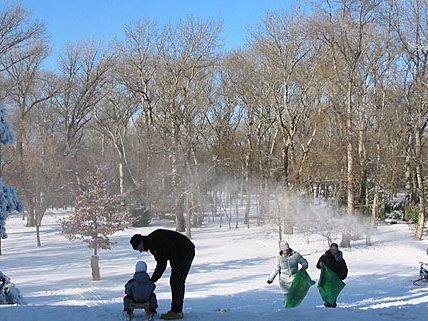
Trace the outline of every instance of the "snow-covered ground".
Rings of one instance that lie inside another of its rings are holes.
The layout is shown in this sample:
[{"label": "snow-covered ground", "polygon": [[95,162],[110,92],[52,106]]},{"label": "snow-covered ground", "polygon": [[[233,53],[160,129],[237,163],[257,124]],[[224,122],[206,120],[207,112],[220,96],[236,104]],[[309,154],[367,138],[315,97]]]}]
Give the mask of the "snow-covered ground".
[{"label": "snow-covered ground", "polygon": [[[314,285],[302,305],[294,309],[284,309],[282,296],[277,281],[268,287],[266,280],[273,267],[273,263],[277,250],[277,234],[272,230],[257,227],[228,230],[211,226],[193,230],[193,240],[196,245],[196,256],[186,287],[185,319],[206,321],[223,320],[233,321],[256,320],[318,321],[337,320],[369,321],[386,320],[427,320],[428,302],[428,287],[414,287],[410,281],[418,276],[418,261],[428,261],[425,251],[428,243],[412,240],[407,225],[386,225],[379,228],[372,247],[366,247],[362,241],[349,250],[343,250],[350,271],[346,286],[338,300],[339,308],[327,309],[323,307],[317,289]],[[128,239],[135,233],[148,233],[158,227],[129,229],[112,237],[118,243],[109,251],[103,251],[100,255],[101,272],[103,280],[96,282],[91,281],[90,262],[90,251],[80,241],[70,242],[59,234],[57,220],[59,216],[49,215],[45,220],[41,235],[43,246],[37,249],[34,229],[23,227],[22,221],[17,217],[10,218],[7,223],[9,238],[2,242],[4,256],[0,256],[0,270],[9,276],[21,291],[29,305],[23,306],[0,306],[0,321],[85,321],[115,321],[123,319],[122,308],[123,286],[132,275],[135,263],[139,259],[147,260],[150,272],[154,267],[153,258],[145,253],[141,254],[131,249]],[[315,267],[316,261],[326,248],[325,242],[319,236],[313,236],[308,245],[303,236],[295,235],[288,239],[290,245],[308,259],[310,266],[308,271],[313,279],[317,279],[319,272]],[[156,286],[161,313],[168,310],[170,302],[168,271]]]}]

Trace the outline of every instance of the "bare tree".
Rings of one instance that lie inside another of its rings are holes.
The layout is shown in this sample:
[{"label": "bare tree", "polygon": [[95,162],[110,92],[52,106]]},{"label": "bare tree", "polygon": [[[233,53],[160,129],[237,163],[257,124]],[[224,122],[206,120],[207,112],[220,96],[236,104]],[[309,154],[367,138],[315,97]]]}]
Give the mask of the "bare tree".
[{"label": "bare tree", "polygon": [[68,156],[69,161],[68,170],[73,172],[79,186],[80,178],[77,159],[79,155],[79,149],[82,148],[84,132],[87,126],[92,119],[94,109],[104,98],[108,92],[106,89],[109,82],[113,59],[111,54],[90,42],[82,42],[75,45],[69,45],[60,60],[59,73],[57,80],[59,88],[58,94],[53,97],[52,106],[59,123],[58,129],[62,136],[64,141],[62,148],[64,156]]},{"label": "bare tree", "polygon": [[[289,179],[290,169],[290,161],[297,165],[296,149],[303,147],[303,152],[311,145],[312,138],[316,131],[314,127],[312,133],[305,142],[298,146],[297,134],[309,117],[310,113],[316,110],[316,101],[310,99],[311,92],[315,86],[319,46],[315,41],[311,41],[310,35],[306,31],[310,27],[306,18],[301,12],[296,11],[292,14],[278,13],[272,13],[266,16],[261,27],[255,32],[254,46],[257,53],[261,56],[266,67],[263,72],[265,80],[271,89],[269,97],[274,98],[271,103],[274,107],[275,117],[275,124],[280,134],[282,142],[282,164],[283,168],[282,179],[286,188],[295,181]],[[294,176],[298,178],[300,170],[296,167]]]},{"label": "bare tree", "polygon": [[137,184],[136,178],[133,175],[128,156],[128,131],[132,118],[135,117],[139,109],[139,104],[129,92],[117,90],[113,88],[109,92],[99,105],[95,109],[93,114],[95,122],[93,128],[100,130],[102,134],[106,136],[113,145],[119,156],[119,166],[120,192],[123,193],[131,188],[135,188]]},{"label": "bare tree", "polygon": [[[162,138],[168,148],[168,152],[170,156],[171,172],[171,182],[174,193],[177,231],[184,231],[185,227],[184,215],[185,205],[190,203],[185,198],[194,192],[188,189],[192,184],[198,165],[196,145],[198,137],[198,126],[203,126],[205,121],[204,109],[209,105],[210,92],[212,87],[212,72],[216,62],[220,25],[212,21],[204,21],[190,18],[186,21],[182,21],[178,26],[168,26],[164,29],[161,40],[158,45],[161,67],[157,73],[157,81],[159,92],[159,107],[158,112],[162,117],[162,122],[158,122],[158,130],[163,133]],[[187,226],[187,231],[190,236],[190,217]],[[188,206],[186,215],[191,216],[190,207]]]},{"label": "bare tree", "polygon": [[[32,135],[32,125],[29,120],[32,113],[37,113],[37,108],[44,103],[54,95],[54,89],[52,86],[51,77],[41,70],[41,65],[47,54],[47,48],[45,42],[41,39],[36,39],[32,45],[25,53],[19,50],[10,53],[9,60],[19,61],[6,70],[9,89],[6,100],[11,105],[17,110],[17,120],[16,124],[17,132],[16,146],[20,177],[19,189],[21,189],[24,200],[28,209],[27,218],[27,226],[36,226],[33,202],[34,197],[33,192],[27,183],[32,177],[30,172],[28,171],[25,153]],[[11,62],[6,61],[6,65]],[[1,65],[5,65],[4,61]],[[26,56],[26,59],[21,58]]]},{"label": "bare tree", "polygon": [[[339,0],[337,1],[327,1],[324,9],[320,9],[321,13],[317,25],[315,26],[318,31],[318,37],[329,47],[329,52],[330,62],[334,70],[334,84],[337,88],[338,94],[347,98],[339,100],[342,106],[337,110],[346,128],[346,141],[347,161],[346,165],[347,189],[347,211],[348,215],[353,215],[355,211],[355,187],[356,183],[355,156],[355,127],[356,105],[356,86],[362,79],[358,77],[359,68],[361,64],[363,52],[366,50],[367,43],[368,31],[375,22],[374,17],[377,8],[382,1]],[[351,235],[344,231],[341,246],[350,247]]]},{"label": "bare tree", "polygon": [[428,109],[426,101],[427,97],[428,57],[428,30],[427,26],[428,18],[428,2],[423,0],[416,0],[409,2],[398,1],[394,4],[396,13],[395,25],[398,37],[402,46],[403,60],[405,70],[403,79],[406,105],[407,110],[406,114],[408,142],[406,149],[407,156],[406,160],[408,171],[406,175],[408,180],[410,169],[410,159],[414,160],[417,187],[418,203],[418,220],[415,236],[418,239],[422,239],[424,231],[425,221],[425,189],[423,163],[423,134],[427,125]]},{"label": "bare tree", "polygon": [[[30,22],[28,11],[24,7],[17,5],[12,6],[5,6],[3,10],[0,13],[0,59],[1,63],[0,72],[6,71],[16,64],[28,58],[34,54],[31,49],[34,39],[44,38],[44,25],[38,22]],[[21,54],[17,56],[16,52],[20,52]]]}]

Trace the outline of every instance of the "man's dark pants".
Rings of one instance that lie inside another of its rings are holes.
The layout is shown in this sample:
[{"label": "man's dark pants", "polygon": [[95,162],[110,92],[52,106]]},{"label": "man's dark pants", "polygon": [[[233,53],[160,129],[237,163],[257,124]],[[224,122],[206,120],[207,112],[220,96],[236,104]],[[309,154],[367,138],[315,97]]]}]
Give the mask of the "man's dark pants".
[{"label": "man's dark pants", "polygon": [[191,265],[195,255],[195,251],[193,248],[190,252],[177,263],[171,265],[171,269],[170,284],[172,296],[171,311],[174,312],[182,312],[183,308],[183,304],[185,291],[185,283],[186,279],[191,267]]}]

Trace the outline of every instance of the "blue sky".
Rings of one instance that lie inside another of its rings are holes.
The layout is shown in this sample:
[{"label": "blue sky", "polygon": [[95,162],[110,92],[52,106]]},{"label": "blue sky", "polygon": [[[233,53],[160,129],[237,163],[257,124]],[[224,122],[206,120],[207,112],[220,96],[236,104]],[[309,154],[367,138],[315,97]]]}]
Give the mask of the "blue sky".
[{"label": "blue sky", "polygon": [[221,19],[223,23],[223,32],[222,36],[226,49],[237,48],[244,45],[248,32],[248,28],[261,19],[267,11],[282,9],[286,10],[291,8],[296,1],[292,0],[21,0],[17,2],[29,8],[34,18],[41,20],[46,24],[48,33],[51,41],[52,54],[46,63],[47,67],[53,68],[59,53],[67,42],[72,42],[82,39],[98,39],[107,42],[116,36],[120,37],[123,33],[123,27],[128,23],[147,17],[157,21],[161,24],[177,21],[190,15],[198,17]]}]

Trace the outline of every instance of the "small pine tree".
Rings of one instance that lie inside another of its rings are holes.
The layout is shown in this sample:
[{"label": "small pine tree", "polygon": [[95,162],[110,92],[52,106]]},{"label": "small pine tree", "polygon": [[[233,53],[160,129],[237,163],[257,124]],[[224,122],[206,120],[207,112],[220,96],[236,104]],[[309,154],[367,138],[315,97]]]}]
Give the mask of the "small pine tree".
[{"label": "small pine tree", "polygon": [[75,213],[66,218],[60,220],[62,234],[67,238],[71,240],[81,240],[89,245],[87,246],[94,251],[91,260],[92,274],[93,280],[100,280],[98,257],[98,253],[100,249],[110,249],[112,244],[109,236],[116,232],[124,230],[130,223],[130,219],[123,206],[121,197],[109,193],[106,180],[103,179],[100,169],[95,174],[89,175],[85,183],[86,189],[77,196]]},{"label": "small pine tree", "polygon": [[6,226],[6,219],[9,215],[15,211],[21,212],[23,209],[22,203],[18,197],[16,192],[14,189],[7,185],[0,179],[0,237],[3,239],[7,238]]},{"label": "small pine tree", "polygon": [[0,143],[3,144],[12,144],[14,140],[14,138],[12,130],[11,130],[9,125],[5,118],[5,112],[4,108],[1,104],[0,107]]},{"label": "small pine tree", "polygon": [[[16,211],[21,212],[23,209],[23,205],[16,192],[13,188],[4,183],[2,179],[0,178],[0,256],[1,254],[1,239],[7,238],[6,227],[6,220],[8,216],[12,213]],[[0,144],[11,144],[13,141],[13,134],[5,118],[5,114],[3,106],[0,106]],[[1,160],[0,162],[0,176],[1,178]]]},{"label": "small pine tree", "polygon": [[14,286],[16,285],[9,280],[11,279],[1,272],[0,273],[0,304],[16,304],[23,305],[26,303],[25,302],[19,290],[16,286]]}]

